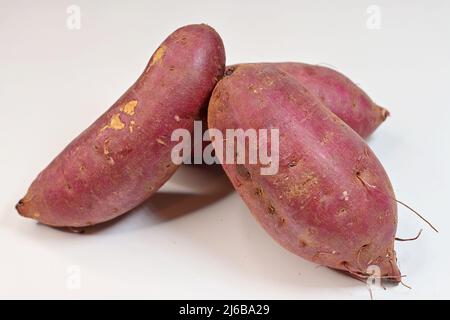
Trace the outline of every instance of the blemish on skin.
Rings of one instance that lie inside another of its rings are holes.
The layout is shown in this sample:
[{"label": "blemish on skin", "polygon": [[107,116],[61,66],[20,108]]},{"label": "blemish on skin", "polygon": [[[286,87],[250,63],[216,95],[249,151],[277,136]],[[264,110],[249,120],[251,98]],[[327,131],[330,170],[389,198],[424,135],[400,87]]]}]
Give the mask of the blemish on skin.
[{"label": "blemish on skin", "polygon": [[308,175],[304,177],[304,179],[298,183],[291,185],[287,192],[287,195],[292,198],[293,197],[298,197],[308,193],[309,191],[313,186],[318,184],[318,178],[313,174],[308,174]]},{"label": "blemish on skin", "polygon": [[120,110],[127,114],[131,116],[135,114],[135,108],[137,107],[138,103],[138,101],[136,100],[131,100],[123,106]]},{"label": "blemish on skin", "polygon": [[102,128],[100,131],[101,132],[102,132],[107,129],[120,130],[126,127],[125,126],[125,125],[120,118],[120,114],[114,114],[111,118],[110,123]]},{"label": "blemish on skin", "polygon": [[293,160],[295,161],[291,161],[288,165],[288,167],[292,167],[291,168],[296,166],[297,165],[297,161]]},{"label": "blemish on skin", "polygon": [[331,132],[327,131],[321,140],[321,145],[325,145],[332,139],[334,134],[332,133],[334,132]]},{"label": "blemish on skin", "polygon": [[349,199],[349,195],[348,191],[344,191],[342,194],[341,200],[342,198],[344,201],[348,201]]},{"label": "blemish on skin", "polygon": [[175,115],[174,118],[176,122],[180,122],[180,117],[177,115]]},{"label": "blemish on skin", "polygon": [[274,82],[271,78],[267,77],[265,78],[264,79],[264,83],[268,86],[272,86]]},{"label": "blemish on skin", "polygon": [[108,147],[110,140],[111,139],[107,139],[104,141],[104,145],[103,149],[104,155],[108,156],[110,153]]},{"label": "blemish on skin", "polygon": [[186,45],[187,43],[188,37],[184,35],[182,37],[177,40],[178,43],[179,41],[182,45]]},{"label": "blemish on skin", "polygon": [[157,143],[163,145],[167,145],[162,139],[158,138],[156,140]]},{"label": "blemish on skin", "polygon": [[166,47],[165,46],[161,46],[154,54],[152,60],[150,64],[150,67],[154,65],[160,61],[163,57],[164,56],[166,51]]},{"label": "blemish on skin", "polygon": [[342,216],[346,214],[347,212],[348,211],[344,208],[340,208],[342,209],[339,209],[338,214],[338,216]]},{"label": "blemish on skin", "polygon": [[233,73],[236,69],[236,67],[234,66],[232,67],[230,67],[226,68],[225,72],[224,73],[225,76],[229,76],[233,74]]},{"label": "blemish on skin", "polygon": [[85,165],[81,165],[79,169],[82,173],[83,172],[86,170],[86,166]]},{"label": "blemish on skin", "polygon": [[271,205],[269,205],[268,209],[268,213],[271,215],[275,215],[276,213],[276,212],[275,208]]},{"label": "blemish on skin", "polygon": [[259,94],[262,90],[263,91],[264,88],[261,87],[259,88],[254,89],[251,91],[255,94]]},{"label": "blemish on skin", "polygon": [[130,133],[132,133],[134,129],[135,123],[136,125],[135,121],[131,120],[133,121],[130,121],[130,124],[129,129]]},{"label": "blemish on skin", "polygon": [[364,153],[365,157],[369,157],[369,153],[370,155],[369,150],[368,148],[364,148]]},{"label": "blemish on skin", "polygon": [[33,218],[39,218],[40,216],[40,214],[38,213],[33,213]]},{"label": "blemish on skin", "polygon": [[262,189],[260,188],[256,188],[255,195],[259,197],[263,196],[262,195]]},{"label": "blemish on skin", "polygon": [[247,169],[243,164],[237,164],[236,166],[236,170],[239,175],[246,180],[251,178],[251,174],[250,173]]},{"label": "blemish on skin", "polygon": [[109,145],[110,139],[106,139],[104,142],[103,148],[103,152],[108,162],[112,165],[115,163],[114,159],[112,158],[110,154]]},{"label": "blemish on skin", "polygon": [[307,245],[306,241],[302,240],[304,239],[299,239],[299,246],[302,248],[306,247]]}]

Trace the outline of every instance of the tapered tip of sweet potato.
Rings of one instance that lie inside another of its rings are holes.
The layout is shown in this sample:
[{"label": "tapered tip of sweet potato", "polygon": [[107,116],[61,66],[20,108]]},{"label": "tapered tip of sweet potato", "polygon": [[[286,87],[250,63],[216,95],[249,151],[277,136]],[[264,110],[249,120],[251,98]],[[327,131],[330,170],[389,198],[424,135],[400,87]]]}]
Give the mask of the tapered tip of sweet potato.
[{"label": "tapered tip of sweet potato", "polygon": [[371,282],[376,280],[380,280],[381,282],[385,282],[396,285],[402,282],[402,276],[399,269],[395,264],[392,268],[386,272],[381,271],[380,275],[375,272],[372,274],[362,273],[349,271],[339,270],[350,276],[361,281],[367,282]]},{"label": "tapered tip of sweet potato", "polygon": [[402,275],[397,264],[396,260],[391,260],[392,258],[391,257],[387,257],[382,265],[380,265],[381,273],[381,280],[394,284],[399,284],[402,280]]},{"label": "tapered tip of sweet potato", "polygon": [[341,270],[345,271],[349,275],[357,279],[364,281],[370,281],[379,280],[383,282],[387,282],[393,284],[398,284],[402,282],[402,275],[398,266],[395,252],[393,249],[388,251],[386,255],[381,256],[367,264],[367,266],[365,270],[357,268],[352,268],[351,265],[347,264]]},{"label": "tapered tip of sweet potato", "polygon": [[23,199],[19,200],[15,207],[15,208],[18,212],[20,215],[25,216],[26,216],[26,213],[24,209],[25,204]]},{"label": "tapered tip of sweet potato", "polygon": [[35,219],[39,216],[37,214],[33,214],[33,213],[30,207],[29,202],[26,201],[26,197],[21,199],[20,199],[16,205],[15,208],[20,215],[24,217],[29,218]]},{"label": "tapered tip of sweet potato", "polygon": [[397,265],[396,265],[392,268],[394,269],[391,274],[388,274],[388,276],[386,279],[387,281],[392,283],[394,284],[398,284],[402,282],[402,276],[400,271]]},{"label": "tapered tip of sweet potato", "polygon": [[376,105],[376,106],[378,110],[378,112],[380,116],[381,121],[379,122],[382,122],[386,120],[388,116],[389,117],[390,116],[390,112],[386,109],[380,106]]}]

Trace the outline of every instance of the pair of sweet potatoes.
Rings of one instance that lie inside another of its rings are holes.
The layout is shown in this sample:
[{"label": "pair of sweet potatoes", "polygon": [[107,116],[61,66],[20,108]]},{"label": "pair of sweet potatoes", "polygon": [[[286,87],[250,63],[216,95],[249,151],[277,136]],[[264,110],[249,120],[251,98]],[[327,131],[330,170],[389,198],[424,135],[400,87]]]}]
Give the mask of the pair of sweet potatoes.
[{"label": "pair of sweet potatoes", "polygon": [[271,236],[289,250],[309,260],[365,278],[370,264],[379,266],[382,276],[395,281],[400,279],[393,244],[397,224],[396,207],[390,182],[381,165],[361,137],[367,137],[386,118],[387,112],[374,104],[366,94],[344,76],[330,69],[302,64],[260,64],[231,66],[225,71],[225,55],[222,40],[213,29],[205,25],[190,25],[177,30],[165,40],[154,54],[145,70],[133,86],[102,116],[63,150],[36,179],[16,207],[20,214],[52,226],[84,227],[110,220],[130,210],[151,196],[178,168],[171,160],[171,150],[175,144],[170,138],[173,131],[181,128],[193,132],[194,120],[200,117],[203,106],[208,104],[208,127],[219,129],[257,129],[278,128],[280,133],[279,149],[280,163],[278,173],[268,176],[260,175],[261,164],[223,164],[226,173],[254,215]]}]

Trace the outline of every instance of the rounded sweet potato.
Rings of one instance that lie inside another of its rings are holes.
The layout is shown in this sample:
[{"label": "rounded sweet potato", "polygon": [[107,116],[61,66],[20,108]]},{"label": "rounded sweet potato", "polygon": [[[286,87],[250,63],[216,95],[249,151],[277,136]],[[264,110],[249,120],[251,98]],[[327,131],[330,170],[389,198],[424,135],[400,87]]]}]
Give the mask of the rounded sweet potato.
[{"label": "rounded sweet potato", "polygon": [[[284,63],[272,63],[277,68],[289,74],[295,78],[307,89],[322,102],[324,106],[328,108],[346,123],[362,137],[366,138],[373,133],[378,126],[386,119],[389,114],[387,110],[375,104],[367,94],[347,77],[338,71],[326,67],[295,62],[286,62]],[[226,74],[231,72],[235,66],[231,66],[227,68]],[[257,65],[264,65],[264,62]]]},{"label": "rounded sweet potato", "polygon": [[[378,266],[379,276],[396,282],[400,281],[400,273],[396,263],[394,244],[397,222],[397,208],[391,183],[383,167],[361,137],[328,109],[294,78],[272,65],[239,65],[221,80],[213,91],[208,110],[208,126],[224,132],[228,129],[279,129],[279,160],[278,171],[270,176],[261,174],[262,162],[241,164],[223,163],[223,167],[234,186],[259,222],[268,233],[285,248],[304,258],[322,265],[347,272],[356,277],[367,278],[373,270],[370,266]],[[221,144],[215,138],[213,142],[217,153]],[[249,146],[260,150],[260,145]],[[220,153],[225,154],[227,149],[222,149]]]},{"label": "rounded sweet potato", "polygon": [[81,227],[95,224],[112,219],[132,209],[155,193],[164,184],[178,167],[171,162],[171,149],[176,142],[171,142],[171,134],[174,129],[183,128],[192,131],[194,119],[198,118],[201,107],[206,104],[217,81],[223,76],[225,60],[225,55],[222,40],[215,30],[206,25],[190,25],[178,29],[167,38],[153,55],[143,73],[138,79],[111,108],[65,148],[33,182],[26,195],[15,207],[21,215],[35,219],[42,223],[53,226]]}]

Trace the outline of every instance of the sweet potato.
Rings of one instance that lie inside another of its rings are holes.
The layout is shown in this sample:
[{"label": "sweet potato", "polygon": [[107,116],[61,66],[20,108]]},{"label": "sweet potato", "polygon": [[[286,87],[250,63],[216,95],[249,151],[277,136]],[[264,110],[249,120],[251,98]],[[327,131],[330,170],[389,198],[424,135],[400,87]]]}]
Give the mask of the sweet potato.
[{"label": "sweet potato", "polygon": [[[394,244],[397,222],[397,208],[392,187],[386,172],[374,154],[360,136],[329,110],[313,95],[295,79],[271,65],[239,65],[219,82],[213,92],[208,108],[208,125],[223,132],[227,129],[279,129],[279,168],[277,173],[272,175],[261,175],[262,165],[259,161],[255,164],[248,162],[243,164],[222,163],[224,170],[254,216],[268,233],[283,246],[295,254],[316,263],[346,272],[363,279],[369,277],[368,266],[375,265],[380,268],[379,276],[396,282],[400,281],[400,273],[396,263]],[[217,152],[226,153],[217,139],[212,139]],[[260,149],[260,145],[253,145],[248,148],[252,148]]]},{"label": "sweet potato", "polygon": [[[314,95],[321,100],[322,103],[346,123],[362,137],[367,138],[386,119],[389,114],[387,110],[375,104],[366,93],[343,74],[335,70],[322,66],[291,62],[273,63],[274,66],[296,78],[300,83]],[[227,68],[226,73],[232,71],[235,66],[231,66]]]},{"label": "sweet potato", "polygon": [[130,210],[151,196],[173,174],[177,167],[171,160],[171,150],[175,142],[171,142],[171,133],[175,128],[193,129],[193,120],[198,117],[201,106],[206,104],[217,81],[223,76],[225,60],[224,48],[220,36],[208,25],[190,25],[178,29],[167,38],[153,55],[143,73],[138,79],[111,108],[67,146],[33,182],[26,195],[15,207],[21,215],[35,219],[42,223],[53,226],[81,227],[100,223],[114,218]]}]

